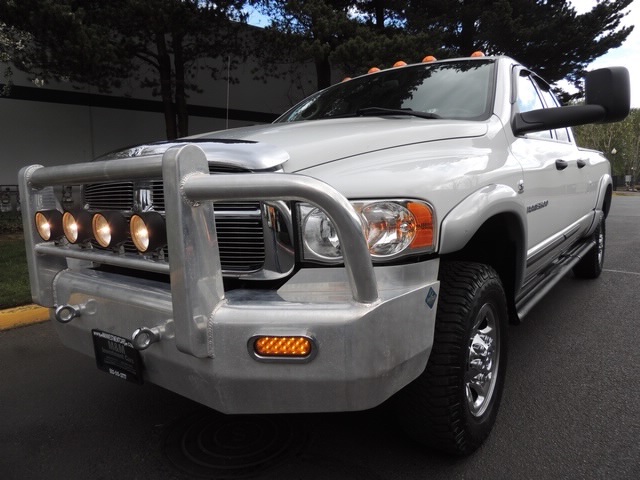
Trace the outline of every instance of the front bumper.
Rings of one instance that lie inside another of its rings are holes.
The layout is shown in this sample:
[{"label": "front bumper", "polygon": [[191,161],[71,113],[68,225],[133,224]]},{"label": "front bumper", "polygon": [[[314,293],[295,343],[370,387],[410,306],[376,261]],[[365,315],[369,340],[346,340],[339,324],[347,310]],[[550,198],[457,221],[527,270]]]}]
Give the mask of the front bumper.
[{"label": "front bumper", "polygon": [[[92,329],[127,338],[142,327],[157,332],[159,340],[141,353],[145,379],[226,413],[261,413],[362,410],[379,404],[423,372],[432,346],[438,288],[438,259],[390,267],[373,268],[358,216],[344,196],[320,181],[299,175],[276,174],[208,175],[208,163],[201,148],[191,145],[171,148],[161,157],[149,157],[134,163],[118,160],[61,167],[25,167],[19,175],[33,301],[53,308],[63,308],[65,323],[55,322],[62,341],[69,347],[93,356]],[[287,200],[308,202],[323,209],[331,219],[343,245],[344,268],[302,269],[277,291],[251,290],[224,291],[214,220],[213,200]],[[153,260],[124,258],[114,253],[42,242],[34,228],[33,217],[38,209],[59,208],[48,194],[52,185],[114,181],[126,178],[155,178],[163,176],[170,271],[157,270]],[[303,336],[313,339],[316,354],[307,361],[264,361],[252,354],[249,341],[256,336]],[[94,269],[99,265],[169,274],[170,284]],[[72,309],[78,317],[66,316]]]},{"label": "front bumper", "polygon": [[[430,290],[438,293],[437,260],[413,265],[376,268],[381,299],[374,304],[360,305],[352,302],[343,269],[317,269],[301,272],[277,292],[270,293],[240,290],[230,292],[207,325],[207,340],[212,356],[198,358],[181,352],[176,348],[170,289],[165,284],[148,281],[132,283],[128,277],[91,271],[61,271],[56,280],[56,294],[60,304],[91,305],[90,309],[68,323],[54,322],[59,335],[65,345],[88,355],[94,355],[91,331],[95,329],[129,338],[136,328],[161,326],[164,331],[161,340],[141,352],[145,380],[161,386],[225,413],[281,413],[362,410],[378,405],[414,379],[424,370],[431,349],[436,308],[426,303]],[[314,339],[317,353],[309,362],[259,361],[248,351],[248,341],[256,335],[304,335]]]}]

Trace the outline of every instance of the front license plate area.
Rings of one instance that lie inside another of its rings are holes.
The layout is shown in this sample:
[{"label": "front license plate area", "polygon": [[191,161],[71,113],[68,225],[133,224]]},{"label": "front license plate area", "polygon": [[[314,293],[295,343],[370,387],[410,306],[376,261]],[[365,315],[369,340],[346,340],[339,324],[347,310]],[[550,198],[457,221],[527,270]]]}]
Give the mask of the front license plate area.
[{"label": "front license plate area", "polygon": [[142,375],[142,362],[140,354],[133,346],[132,342],[129,339],[98,330],[92,330],[93,341],[97,366],[100,369],[118,378],[139,384],[143,384]]}]

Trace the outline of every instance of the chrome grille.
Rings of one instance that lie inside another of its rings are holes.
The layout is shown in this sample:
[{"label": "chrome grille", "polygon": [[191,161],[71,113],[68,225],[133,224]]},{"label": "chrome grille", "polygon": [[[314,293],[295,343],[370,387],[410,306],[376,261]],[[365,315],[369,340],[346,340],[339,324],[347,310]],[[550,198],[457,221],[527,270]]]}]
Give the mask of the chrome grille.
[{"label": "chrome grille", "polygon": [[[265,261],[265,248],[261,206],[260,202],[227,202],[214,204],[215,220],[222,270],[228,272],[253,272],[261,269]],[[83,203],[88,210],[95,211],[115,210],[126,212],[131,212],[135,210],[134,206],[137,189],[142,187],[132,182],[109,183],[85,185],[83,189]],[[153,209],[160,212],[165,211],[165,205],[162,180],[157,179],[145,183],[143,188],[150,189]],[[127,241],[124,246],[125,251],[131,253],[136,251],[131,241]],[[94,242],[94,248],[101,248]],[[165,258],[167,258],[167,252],[165,247]]]},{"label": "chrome grille", "polygon": [[134,193],[134,187],[132,182],[118,182],[116,183],[90,184],[84,186],[83,191],[83,203],[88,206],[90,210],[116,210],[131,211],[133,203]]}]

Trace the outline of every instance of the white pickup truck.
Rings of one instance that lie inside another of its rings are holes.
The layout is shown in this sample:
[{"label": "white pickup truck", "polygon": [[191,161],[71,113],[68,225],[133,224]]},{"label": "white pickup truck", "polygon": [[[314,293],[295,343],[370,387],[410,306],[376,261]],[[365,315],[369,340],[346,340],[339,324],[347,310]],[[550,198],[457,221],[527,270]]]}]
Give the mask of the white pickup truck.
[{"label": "white pickup truck", "polygon": [[91,162],[52,167],[28,166],[20,171],[20,186],[33,301],[48,307],[63,344],[96,358],[99,369],[133,382],[149,381],[225,413],[329,412],[368,409],[388,400],[407,432],[423,443],[457,455],[473,452],[489,433],[497,413],[506,372],[508,323],[518,323],[550,288],[571,270],[578,277],[595,278],[601,273],[605,249],[605,220],[613,198],[609,163],[600,153],[576,147],[570,125],[623,120],[629,111],[629,75],[619,66],[589,72],[586,81],[586,105],[560,107],[546,82],[509,57],[477,57],[425,63],[380,71],[342,82],[305,99],[271,124],[217,132],[174,142],[139,146]]}]

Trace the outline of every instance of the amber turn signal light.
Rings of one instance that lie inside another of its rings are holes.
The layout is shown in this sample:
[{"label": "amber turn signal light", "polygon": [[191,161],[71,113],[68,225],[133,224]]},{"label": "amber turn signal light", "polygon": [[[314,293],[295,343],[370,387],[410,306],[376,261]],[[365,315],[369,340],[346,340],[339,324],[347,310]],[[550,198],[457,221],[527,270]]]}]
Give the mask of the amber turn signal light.
[{"label": "amber turn signal light", "polygon": [[255,354],[261,357],[305,358],[310,356],[312,352],[312,342],[310,338],[303,336],[261,336],[254,339],[253,346]]}]

